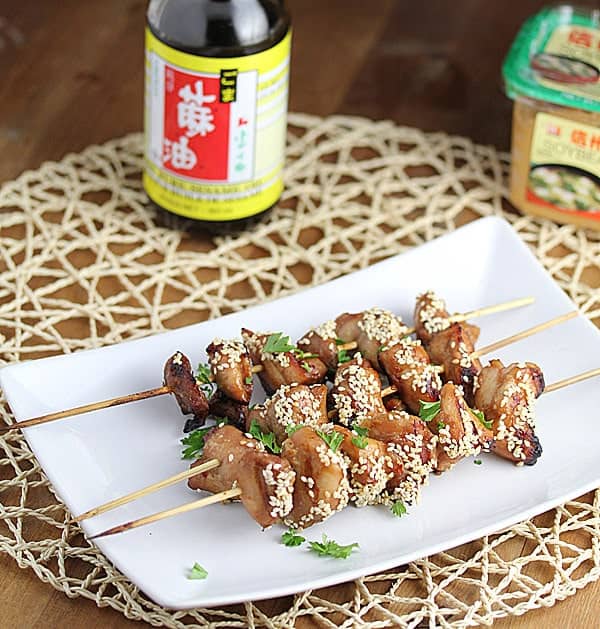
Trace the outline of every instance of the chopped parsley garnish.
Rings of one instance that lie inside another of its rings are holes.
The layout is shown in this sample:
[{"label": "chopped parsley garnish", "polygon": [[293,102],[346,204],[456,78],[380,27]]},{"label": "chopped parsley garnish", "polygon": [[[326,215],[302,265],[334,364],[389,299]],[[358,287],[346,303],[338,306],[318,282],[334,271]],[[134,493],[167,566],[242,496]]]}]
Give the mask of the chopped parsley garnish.
[{"label": "chopped parsley garnish", "polygon": [[289,437],[290,436],[294,434],[294,433],[304,427],[304,425],[302,424],[289,424],[285,427],[285,431]]},{"label": "chopped parsley garnish", "polygon": [[318,430],[316,430],[317,435],[328,445],[333,452],[337,452],[344,438],[342,434],[338,432],[334,431],[328,433]]},{"label": "chopped parsley garnish", "polygon": [[281,451],[281,447],[277,444],[274,433],[264,433],[256,420],[252,420],[249,432],[250,435],[259,441],[270,451],[275,454],[279,454]]},{"label": "chopped parsley garnish", "polygon": [[471,409],[473,413],[479,420],[486,429],[492,429],[493,423],[492,421],[488,420],[486,420],[483,412],[477,409]]},{"label": "chopped parsley garnish", "polygon": [[482,464],[482,460],[480,459],[475,459],[474,462],[475,465],[480,465]]},{"label": "chopped parsley garnish", "polygon": [[437,429],[440,430],[441,430],[446,427],[446,424],[442,421],[438,421],[437,425]]},{"label": "chopped parsley garnish", "polygon": [[245,384],[249,385],[253,383],[253,379],[252,375],[245,377]]},{"label": "chopped parsley garnish", "polygon": [[350,361],[351,357],[348,353],[346,349],[339,349],[337,355],[337,359],[339,364],[342,364]]},{"label": "chopped parsley garnish", "polygon": [[349,557],[354,549],[359,547],[359,543],[353,543],[346,545],[341,545],[333,540],[328,539],[324,533],[321,542],[309,542],[310,549],[315,552],[320,556],[330,556],[336,558],[341,558],[345,559]]},{"label": "chopped parsley garnish", "polygon": [[207,578],[208,572],[201,566],[196,562],[195,562],[193,566],[188,575],[188,580],[202,580]]},{"label": "chopped parsley garnish", "polygon": [[279,353],[292,351],[297,348],[291,343],[289,336],[285,336],[280,332],[270,334],[263,348],[264,353]]},{"label": "chopped parsley garnish", "polygon": [[318,354],[308,352],[304,352],[304,351],[297,347],[294,347],[291,351],[293,352],[298,359],[304,359],[319,358]]},{"label": "chopped parsley garnish", "polygon": [[344,340],[340,338],[336,338],[335,341],[336,345],[344,345],[345,343],[345,341]]},{"label": "chopped parsley garnish", "polygon": [[301,367],[308,373],[312,372],[311,371],[311,367],[309,363],[305,360],[304,359],[301,363]]},{"label": "chopped parsley garnish", "polygon": [[286,546],[291,547],[295,547],[299,546],[305,542],[306,538],[302,536],[297,534],[291,529],[282,534],[281,539],[282,543]]},{"label": "chopped parsley garnish", "polygon": [[195,378],[200,388],[205,394],[208,398],[212,395],[216,389],[216,385],[212,381],[211,369],[209,364],[205,363],[199,363],[197,369],[196,373]]},{"label": "chopped parsley garnish", "polygon": [[407,510],[405,505],[404,504],[401,500],[396,500],[393,504],[391,508],[391,510],[394,515],[398,517],[402,517],[403,515],[407,514]]},{"label": "chopped parsley garnish", "polygon": [[364,427],[354,425],[351,430],[358,436],[354,436],[351,440],[352,444],[361,449],[367,448],[368,442],[367,436],[368,434],[368,429]]},{"label": "chopped parsley garnish", "polygon": [[420,407],[419,410],[419,417],[426,422],[433,420],[437,416],[440,411],[440,401],[432,402],[426,402],[419,400]]},{"label": "chopped parsley garnish", "polygon": [[197,458],[201,453],[205,444],[204,438],[207,433],[215,427],[210,425],[209,427],[201,428],[195,430],[191,432],[180,441],[185,448],[182,451],[182,459],[188,459]]}]

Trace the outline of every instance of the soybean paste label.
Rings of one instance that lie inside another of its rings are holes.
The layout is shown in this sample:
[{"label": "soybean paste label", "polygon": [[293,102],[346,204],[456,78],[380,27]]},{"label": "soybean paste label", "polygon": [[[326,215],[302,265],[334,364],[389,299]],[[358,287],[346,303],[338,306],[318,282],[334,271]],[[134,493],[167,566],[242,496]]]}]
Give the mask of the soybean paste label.
[{"label": "soybean paste label", "polygon": [[530,166],[527,191],[528,200],[544,207],[567,212],[574,212],[600,219],[600,129],[595,127],[539,112],[536,117],[531,147]]},{"label": "soybean paste label", "polygon": [[145,158],[144,186],[150,197],[161,206],[177,214],[195,219],[216,221],[233,220],[250,216],[272,205],[279,197],[283,188],[282,174],[285,144],[290,42],[289,34],[277,45],[260,53],[236,58],[207,58],[181,52],[163,44],[147,28],[146,35]]}]

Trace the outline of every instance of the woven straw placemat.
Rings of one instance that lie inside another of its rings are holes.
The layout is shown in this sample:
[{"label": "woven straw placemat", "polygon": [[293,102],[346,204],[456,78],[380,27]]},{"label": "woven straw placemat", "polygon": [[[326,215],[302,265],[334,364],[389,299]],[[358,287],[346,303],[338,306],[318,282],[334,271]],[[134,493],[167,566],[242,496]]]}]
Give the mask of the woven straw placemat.
[{"label": "woven straw placemat", "polygon": [[[94,147],[27,173],[0,188],[0,359],[3,364],[115,343],[212,317],[293,292],[305,285],[321,283],[427,241],[475,218],[493,214],[506,217],[570,297],[594,320],[600,319],[599,275],[600,235],[512,213],[505,199],[508,156],[461,138],[352,117],[317,118],[298,114],[290,116],[286,189],[280,205],[264,223],[241,235],[204,238],[192,236],[185,221],[164,225],[147,205],[140,183],[142,137],[137,134]],[[321,626],[413,626],[461,627],[492,622],[494,618],[518,614],[568,596],[600,575],[598,491],[559,507],[539,517],[473,543],[335,588],[311,591],[282,599],[266,613],[261,603],[176,613],[156,606],[120,574],[81,534],[79,528],[66,524],[67,514],[23,439],[16,432],[0,440],[0,549],[68,596],[84,596],[135,619],[170,627],[290,627],[308,618]],[[3,400],[2,419],[14,421]]]}]

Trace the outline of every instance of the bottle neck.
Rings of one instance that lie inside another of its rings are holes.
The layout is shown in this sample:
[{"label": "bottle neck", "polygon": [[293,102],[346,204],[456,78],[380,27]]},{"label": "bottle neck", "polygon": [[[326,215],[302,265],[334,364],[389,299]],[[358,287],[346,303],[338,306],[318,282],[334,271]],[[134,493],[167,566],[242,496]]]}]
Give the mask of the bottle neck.
[{"label": "bottle neck", "polygon": [[290,23],[289,16],[282,2],[278,0],[152,0],[149,5],[147,15],[148,25],[156,37],[171,47],[193,54],[204,56],[222,57],[243,56],[267,49],[279,42],[287,33]]}]

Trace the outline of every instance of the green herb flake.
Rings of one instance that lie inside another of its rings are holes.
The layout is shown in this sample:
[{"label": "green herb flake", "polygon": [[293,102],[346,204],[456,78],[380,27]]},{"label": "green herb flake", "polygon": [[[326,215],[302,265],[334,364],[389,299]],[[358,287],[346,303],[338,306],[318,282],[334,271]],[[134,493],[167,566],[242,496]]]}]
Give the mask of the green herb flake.
[{"label": "green herb flake", "polygon": [[264,433],[256,420],[252,420],[249,432],[250,435],[259,441],[270,451],[275,454],[279,454],[281,451],[281,447],[277,444],[274,433]]},{"label": "green herb flake", "polygon": [[335,342],[337,346],[346,344],[344,340],[340,338],[336,338],[335,341]]},{"label": "green herb flake", "polygon": [[333,540],[328,539],[324,533],[321,542],[311,541],[309,544],[311,550],[321,556],[329,556],[335,558],[340,558],[345,559],[349,557],[354,549],[359,547],[359,543],[353,543],[346,545],[341,545]]},{"label": "green herb flake", "polygon": [[208,572],[202,566],[195,562],[193,566],[188,575],[188,580],[203,580],[207,578]]},{"label": "green herb flake", "polygon": [[250,385],[253,383],[253,379],[252,375],[245,377],[245,384]]},{"label": "green herb flake", "polygon": [[339,349],[337,355],[338,363],[341,364],[351,361],[351,357],[348,353],[346,349]]},{"label": "green herb flake", "polygon": [[264,353],[278,353],[294,351],[296,348],[291,342],[289,336],[284,336],[280,331],[269,335],[263,349]]},{"label": "green herb flake", "polygon": [[476,459],[473,461],[475,465],[480,465],[482,464],[482,460],[480,459]]},{"label": "green herb flake", "polygon": [[438,421],[437,424],[437,429],[440,430],[441,430],[446,427],[446,424],[442,421]]},{"label": "green herb flake", "polygon": [[196,381],[201,390],[204,392],[207,397],[211,397],[215,390],[216,390],[216,386],[212,380],[212,377],[210,365],[206,363],[199,363],[197,369],[195,376]]},{"label": "green herb flake", "polygon": [[285,431],[288,436],[292,435],[299,430],[304,427],[304,424],[289,424],[285,427]]},{"label": "green herb flake", "polygon": [[407,514],[407,510],[405,505],[404,504],[401,500],[396,500],[393,504],[391,508],[392,513],[397,517],[402,517],[402,516]]},{"label": "green herb flake", "polygon": [[328,445],[333,452],[337,452],[344,438],[342,434],[338,432],[334,431],[328,433],[318,430],[315,431],[321,439]]},{"label": "green herb flake", "polygon": [[493,422],[489,420],[486,420],[483,412],[477,409],[471,409],[473,413],[478,419],[481,423],[486,429],[492,429],[493,425]]},{"label": "green herb flake", "polygon": [[419,400],[420,407],[419,410],[419,417],[426,422],[433,420],[440,412],[440,401],[432,402],[426,402]]},{"label": "green herb flake", "polygon": [[209,427],[201,428],[192,431],[179,442],[185,447],[182,451],[181,455],[182,459],[189,459],[198,458],[204,448],[205,442],[204,438],[207,433],[215,427],[210,425]]},{"label": "green herb flake", "polygon": [[284,545],[288,547],[295,547],[299,546],[305,542],[306,538],[296,533],[291,529],[282,534],[281,540]]},{"label": "green herb flake", "polygon": [[351,443],[360,449],[364,449],[366,448],[368,444],[368,440],[366,437],[362,436],[356,436],[351,439]]},{"label": "green herb flake", "polygon": [[303,360],[301,363],[301,367],[308,373],[312,372],[311,371],[311,367],[309,363],[307,361]]},{"label": "green herb flake", "polygon": [[367,447],[368,443],[368,438],[367,440],[368,433],[368,429],[364,427],[357,425],[352,425],[352,431],[358,436],[352,437],[351,441],[357,448],[363,449]]}]

